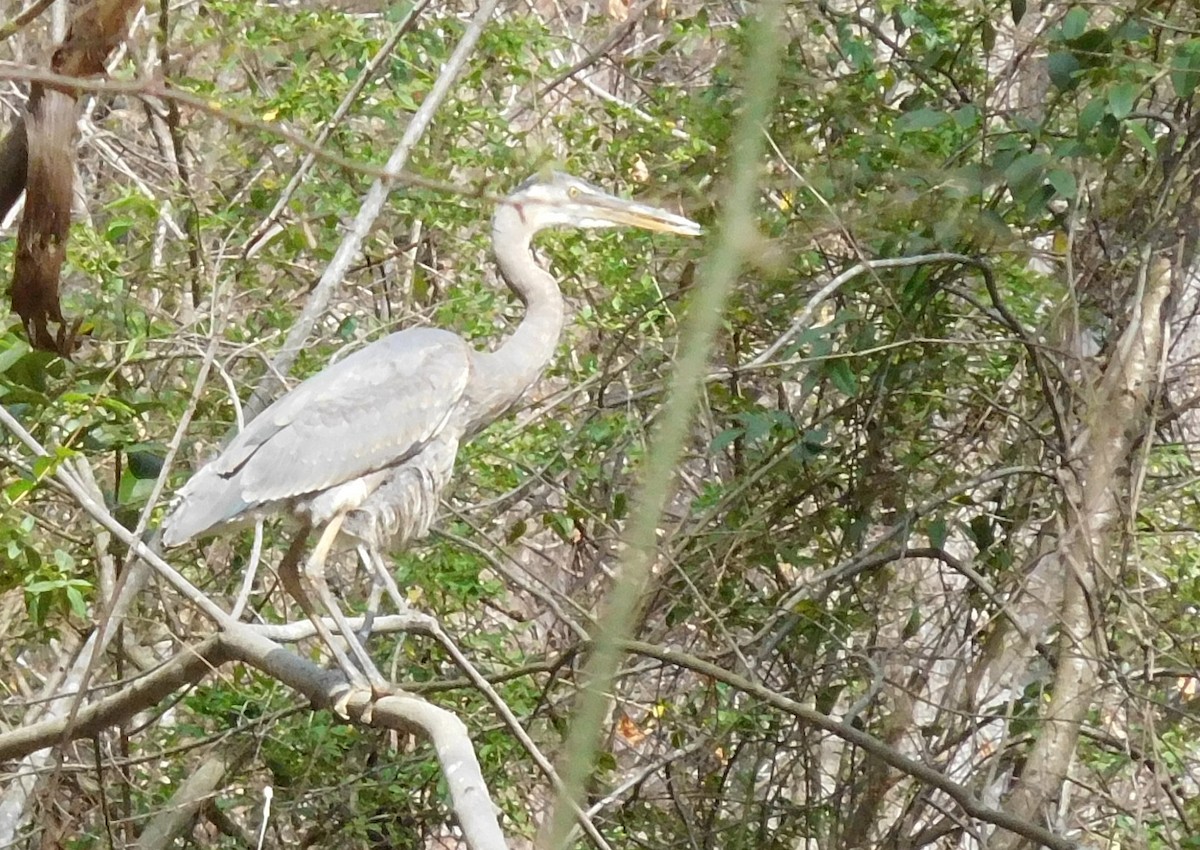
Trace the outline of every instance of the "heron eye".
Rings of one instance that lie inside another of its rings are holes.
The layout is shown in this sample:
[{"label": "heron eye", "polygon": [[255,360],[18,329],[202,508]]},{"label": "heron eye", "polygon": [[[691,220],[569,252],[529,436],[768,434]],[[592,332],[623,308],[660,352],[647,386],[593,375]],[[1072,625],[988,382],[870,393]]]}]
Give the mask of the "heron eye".
[{"label": "heron eye", "polygon": [[574,200],[578,198],[580,194],[580,190],[576,187],[573,186],[568,188],[567,193],[568,198]]}]

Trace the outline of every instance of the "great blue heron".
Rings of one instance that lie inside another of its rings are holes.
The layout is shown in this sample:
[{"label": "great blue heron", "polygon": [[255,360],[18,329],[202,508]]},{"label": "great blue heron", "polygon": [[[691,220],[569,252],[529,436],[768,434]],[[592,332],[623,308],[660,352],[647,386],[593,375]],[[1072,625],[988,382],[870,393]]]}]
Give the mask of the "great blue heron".
[{"label": "great blue heron", "polygon": [[[693,221],[654,207],[615,197],[567,174],[551,173],[530,178],[497,205],[493,220],[493,250],[506,283],[525,305],[526,313],[516,330],[493,352],[478,351],[449,331],[431,328],[405,329],[368,345],[295,387],[263,411],[214,459],[186,482],[162,527],[162,542],[168,547],[270,514],[285,513],[300,521],[301,531],[279,571],[286,588],[300,602],[354,689],[369,683],[376,692],[387,687],[328,590],[324,575],[324,561],[339,534],[350,538],[369,567],[398,596],[379,550],[390,541],[400,545],[426,534],[437,512],[440,496],[450,477],[459,444],[508,411],[537,379],[553,356],[563,325],[564,306],[558,283],[535,261],[530,242],[536,232],[554,226],[593,228],[624,225],[691,236],[701,233]],[[353,665],[314,609],[307,583],[334,620],[358,662]],[[301,573],[298,566],[308,532],[323,529]]]}]

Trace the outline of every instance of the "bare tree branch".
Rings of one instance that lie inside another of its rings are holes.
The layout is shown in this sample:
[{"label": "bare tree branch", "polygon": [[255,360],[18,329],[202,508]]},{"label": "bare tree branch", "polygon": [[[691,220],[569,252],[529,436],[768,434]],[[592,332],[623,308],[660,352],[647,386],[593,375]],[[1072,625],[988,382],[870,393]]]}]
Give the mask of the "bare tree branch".
[{"label": "bare tree branch", "polygon": [[135,845],[135,850],[161,850],[171,845],[175,838],[181,834],[201,811],[208,805],[230,773],[238,769],[252,750],[248,745],[242,744],[224,747],[216,754],[210,757],[190,773],[161,810],[144,828]]},{"label": "bare tree branch", "polygon": [[946,777],[943,773],[901,754],[875,737],[782,695],[767,687],[699,658],[640,641],[625,641],[622,646],[627,650],[696,671],[751,695],[776,708],[791,714],[805,723],[821,729],[859,747],[885,763],[945,793],[962,807],[965,814],[1036,842],[1053,850],[1077,850],[1080,845],[1024,818],[985,805],[970,790]]},{"label": "bare tree branch", "polygon": [[275,136],[313,155],[318,160],[356,174],[361,174],[393,183],[416,186],[436,191],[468,197],[491,197],[484,193],[412,173],[349,159],[327,150],[310,140],[279,125],[224,108],[218,101],[188,93],[159,80],[124,81],[99,79],[94,77],[72,77],[17,63],[0,60],[0,79],[40,84],[68,92],[97,92],[151,99],[172,100],[192,110],[231,124]]},{"label": "bare tree branch", "polygon": [[[1065,527],[1058,540],[1057,559],[1063,584],[1055,676],[1051,698],[1042,715],[1043,726],[1005,807],[1020,819],[1034,819],[1061,793],[1074,755],[1082,723],[1093,704],[1104,648],[1098,641],[1098,606],[1116,581],[1114,533],[1119,531],[1123,500],[1129,491],[1134,441],[1145,433],[1163,349],[1166,316],[1162,312],[1171,289],[1171,269],[1166,259],[1156,258],[1146,263],[1133,316],[1118,343],[1095,395],[1083,413],[1082,428],[1073,445],[1071,463],[1063,470],[1063,486],[1066,496]],[[1021,844],[1013,835],[996,841],[1000,850],[1014,850]]]},{"label": "bare tree branch", "polygon": [[[230,660],[239,660],[260,670],[306,696],[316,708],[341,709],[346,683],[341,673],[321,669],[259,633],[253,628],[232,619],[150,548],[122,527],[63,463],[55,472],[55,478],[65,486],[84,510],[166,579],[177,591],[222,629],[193,652],[178,654],[173,661],[115,695],[74,712],[0,736],[0,758],[19,758],[59,742],[90,736],[157,702],[181,686],[198,680],[215,666]],[[500,850],[506,846],[465,726],[453,715],[414,696],[392,696],[373,703],[362,697],[344,707],[357,722],[420,733],[433,743],[443,767],[463,830],[474,850]],[[0,422],[37,454],[48,454],[4,408],[0,406]],[[93,644],[103,639],[99,632],[93,632]]]}]

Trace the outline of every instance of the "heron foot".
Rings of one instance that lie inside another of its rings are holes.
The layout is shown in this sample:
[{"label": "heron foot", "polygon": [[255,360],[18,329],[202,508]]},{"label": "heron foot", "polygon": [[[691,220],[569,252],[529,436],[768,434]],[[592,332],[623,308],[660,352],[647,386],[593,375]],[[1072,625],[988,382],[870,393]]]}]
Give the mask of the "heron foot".
[{"label": "heron foot", "polygon": [[348,721],[352,719],[349,709],[352,703],[362,703],[363,707],[359,712],[359,721],[370,724],[373,704],[378,697],[375,687],[348,682],[344,682],[335,689],[331,709],[340,719]]},{"label": "heron foot", "polygon": [[358,711],[358,723],[371,724],[375,701],[404,692],[400,686],[380,678],[368,682],[357,675],[352,680],[348,680],[337,686],[334,692],[334,698],[331,708],[336,715],[343,720],[351,720],[350,708],[352,704],[363,706]]}]

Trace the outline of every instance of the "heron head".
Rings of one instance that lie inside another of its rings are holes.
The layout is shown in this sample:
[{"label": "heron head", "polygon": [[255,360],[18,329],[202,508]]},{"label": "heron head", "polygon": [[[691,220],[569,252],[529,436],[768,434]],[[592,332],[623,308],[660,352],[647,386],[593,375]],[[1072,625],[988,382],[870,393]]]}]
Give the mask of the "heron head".
[{"label": "heron head", "polygon": [[702,232],[700,225],[684,217],[653,206],[617,197],[573,176],[561,172],[551,171],[530,177],[501,203],[512,207],[530,231],[559,226],[594,228],[626,226],[696,237]]}]

